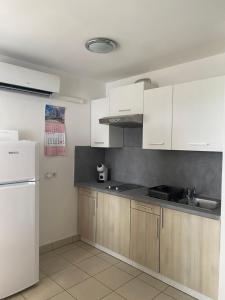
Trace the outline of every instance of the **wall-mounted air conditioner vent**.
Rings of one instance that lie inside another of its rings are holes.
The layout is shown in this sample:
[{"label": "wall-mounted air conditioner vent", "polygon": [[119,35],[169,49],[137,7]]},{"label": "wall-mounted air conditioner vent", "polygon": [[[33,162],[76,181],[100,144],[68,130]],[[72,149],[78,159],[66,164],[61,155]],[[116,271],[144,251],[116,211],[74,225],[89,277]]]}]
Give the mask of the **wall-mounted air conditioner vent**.
[{"label": "wall-mounted air conditioner vent", "polygon": [[5,63],[0,62],[0,89],[4,89],[7,90],[20,92],[45,96],[49,96],[55,93],[59,93],[60,85],[60,80],[58,76],[29,69]]}]

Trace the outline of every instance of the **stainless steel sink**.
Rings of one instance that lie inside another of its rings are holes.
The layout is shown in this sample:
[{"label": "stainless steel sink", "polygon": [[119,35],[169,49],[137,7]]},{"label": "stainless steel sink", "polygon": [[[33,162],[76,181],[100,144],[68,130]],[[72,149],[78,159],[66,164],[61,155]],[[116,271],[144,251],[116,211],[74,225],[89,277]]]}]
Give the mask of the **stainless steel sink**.
[{"label": "stainless steel sink", "polygon": [[221,205],[220,201],[218,200],[204,198],[196,197],[189,203],[187,199],[185,198],[178,201],[178,203],[201,208],[204,209],[209,210],[211,211],[216,209],[220,207]]},{"label": "stainless steel sink", "polygon": [[211,210],[213,210],[219,207],[220,207],[220,201],[216,200],[208,199],[199,198],[195,198],[194,200],[195,204],[195,206],[206,209]]}]

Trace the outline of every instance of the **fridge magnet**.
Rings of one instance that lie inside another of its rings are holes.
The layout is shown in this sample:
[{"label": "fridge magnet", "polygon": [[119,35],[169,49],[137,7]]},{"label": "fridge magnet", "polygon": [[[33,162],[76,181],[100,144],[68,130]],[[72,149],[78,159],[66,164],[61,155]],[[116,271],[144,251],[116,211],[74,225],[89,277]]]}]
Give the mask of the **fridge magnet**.
[{"label": "fridge magnet", "polygon": [[50,105],[46,105],[45,108],[45,142],[44,151],[46,156],[58,156],[65,155],[65,145],[66,147],[65,140],[65,107],[62,107]]}]

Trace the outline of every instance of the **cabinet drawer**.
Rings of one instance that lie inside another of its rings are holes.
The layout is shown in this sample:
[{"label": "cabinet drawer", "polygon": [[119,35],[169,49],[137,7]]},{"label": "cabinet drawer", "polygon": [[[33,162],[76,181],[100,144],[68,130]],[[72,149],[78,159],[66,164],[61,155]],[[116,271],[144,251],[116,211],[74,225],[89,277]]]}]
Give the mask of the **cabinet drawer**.
[{"label": "cabinet drawer", "polygon": [[94,198],[97,198],[97,192],[91,189],[87,188],[79,188],[79,195],[82,195]]},{"label": "cabinet drawer", "polygon": [[160,216],[160,207],[155,205],[144,203],[132,200],[131,203],[131,207],[138,210],[145,212],[152,213]]}]

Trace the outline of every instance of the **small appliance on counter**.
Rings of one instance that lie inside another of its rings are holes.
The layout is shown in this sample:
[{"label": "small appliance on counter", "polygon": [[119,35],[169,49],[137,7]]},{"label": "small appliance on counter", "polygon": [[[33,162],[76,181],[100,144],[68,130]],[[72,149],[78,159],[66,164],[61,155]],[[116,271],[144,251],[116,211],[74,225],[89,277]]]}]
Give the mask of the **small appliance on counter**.
[{"label": "small appliance on counter", "polygon": [[161,185],[159,186],[152,187],[148,189],[148,195],[152,197],[157,198],[164,200],[171,201],[177,201],[183,198],[185,189],[181,188],[164,185]]},{"label": "small appliance on counter", "polygon": [[104,164],[100,163],[98,164],[97,164],[98,180],[96,181],[101,182],[106,182],[108,179],[108,169]]}]

